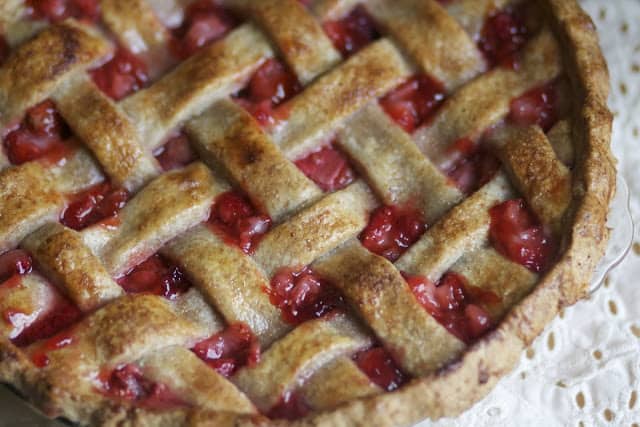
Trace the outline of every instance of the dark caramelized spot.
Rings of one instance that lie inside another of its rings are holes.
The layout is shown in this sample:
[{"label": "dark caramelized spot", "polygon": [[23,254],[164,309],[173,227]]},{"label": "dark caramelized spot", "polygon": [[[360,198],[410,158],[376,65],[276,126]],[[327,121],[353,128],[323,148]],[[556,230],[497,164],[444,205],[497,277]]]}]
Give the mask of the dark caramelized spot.
[{"label": "dark caramelized spot", "polygon": [[374,20],[362,5],[359,5],[348,15],[342,19],[334,21],[328,21],[323,24],[324,30],[335,46],[345,57],[352,55],[381,36]]},{"label": "dark caramelized spot", "polygon": [[384,390],[388,391],[392,391],[398,388],[407,381],[407,377],[397,365],[389,353],[382,347],[374,347],[357,353],[353,358],[359,368],[367,375],[372,382],[376,384]]},{"label": "dark caramelized spot", "polygon": [[263,235],[269,230],[271,223],[271,219],[267,216],[258,212],[244,195],[236,191],[231,191],[222,194],[216,198],[212,210],[208,223],[211,229],[228,243],[237,246],[247,254],[253,253]]},{"label": "dark caramelized spot", "polygon": [[556,82],[551,82],[547,84],[530,90],[519,97],[512,100],[510,106],[509,121],[515,124],[524,126],[531,125],[539,125],[546,133],[555,125],[562,115],[560,111],[560,102],[557,84]]},{"label": "dark caramelized spot", "polygon": [[69,128],[57,111],[54,103],[49,99],[28,110],[22,122],[15,128],[8,133],[4,139],[4,144],[8,158],[12,164],[18,165],[38,159],[50,159],[54,162],[66,156],[71,151],[71,145],[66,141],[71,135]]},{"label": "dark caramelized spot", "polygon": [[118,279],[118,284],[128,293],[134,294],[145,293],[162,296],[170,300],[174,299],[188,290],[191,286],[178,266],[171,264],[159,255],[156,254],[137,266],[126,275]]},{"label": "dark caramelized spot", "polygon": [[311,408],[307,402],[306,402],[301,394],[287,390],[275,406],[268,411],[267,416],[272,419],[278,419],[295,420],[303,417],[311,412]]},{"label": "dark caramelized spot", "polygon": [[236,99],[238,103],[251,113],[262,126],[270,126],[287,117],[287,108],[275,108],[279,105],[290,99],[301,91],[302,87],[294,73],[284,64],[276,59],[271,58],[267,60],[252,76],[247,87],[239,93]]},{"label": "dark caramelized spot", "polygon": [[181,168],[195,161],[197,157],[190,144],[188,137],[181,133],[171,138],[162,146],[154,152],[154,155],[160,164],[164,171],[169,171],[175,169]]},{"label": "dark caramelized spot", "polygon": [[360,239],[363,245],[369,250],[374,253],[382,256],[393,262],[399,258],[409,247],[419,239],[426,230],[426,226],[422,215],[419,211],[408,206],[383,206],[374,211],[367,226],[360,235]]},{"label": "dark caramelized spot", "polygon": [[0,65],[2,64],[9,55],[10,51],[10,48],[5,38],[1,35],[0,36]]},{"label": "dark caramelized spot", "polygon": [[120,46],[114,56],[110,61],[95,70],[91,71],[91,75],[96,85],[106,94],[114,100],[119,100],[130,94],[143,88],[148,80],[147,67],[143,61],[124,48]]},{"label": "dark caramelized spot", "polygon": [[61,223],[70,228],[77,230],[81,230],[91,225],[102,223],[106,220],[108,225],[110,219],[117,217],[118,213],[124,206],[130,196],[126,190],[117,188],[113,188],[109,182],[104,182],[79,193],[69,196],[68,204],[61,217]]},{"label": "dark caramelized spot", "polygon": [[356,175],[354,171],[350,166],[348,158],[332,144],[311,153],[305,157],[296,161],[295,164],[304,174],[318,185],[323,191],[328,192],[336,191],[345,187],[354,181]]},{"label": "dark caramelized spot", "polygon": [[400,85],[380,100],[380,104],[387,114],[399,125],[406,131],[410,133],[423,124],[427,123],[434,113],[444,100],[446,93],[443,85],[434,79],[427,75],[421,74],[412,77],[407,81]]},{"label": "dark caramelized spot", "polygon": [[33,263],[31,256],[25,250],[16,249],[0,254],[0,284],[1,284],[15,275],[24,275],[31,272]]},{"label": "dark caramelized spot", "polygon": [[143,373],[136,365],[130,364],[125,364],[110,372],[104,372],[100,374],[99,379],[101,383],[102,392],[108,396],[132,402],[137,406],[153,409],[164,409],[178,407],[186,405],[184,401],[170,391],[166,385],[154,382],[144,377]]},{"label": "dark caramelized spot", "polygon": [[423,276],[417,276],[403,275],[418,300],[431,315],[450,332],[465,343],[469,344],[492,328],[494,324],[484,306],[500,303],[501,299],[494,293],[469,285],[464,277],[456,273],[448,272],[435,284]]},{"label": "dark caramelized spot", "polygon": [[500,164],[498,160],[492,153],[485,149],[484,145],[473,141],[467,138],[460,138],[448,147],[444,155],[444,159],[439,166],[443,173],[445,173],[458,189],[466,194],[470,194],[489,182],[495,175],[499,168]]},{"label": "dark caramelized spot", "polygon": [[27,3],[29,7],[29,15],[34,19],[46,19],[52,22],[58,22],[68,18],[74,18],[83,21],[87,21],[91,23],[96,22],[100,17],[100,2],[97,0],[28,0]]},{"label": "dark caramelized spot", "polygon": [[490,15],[486,21],[480,35],[478,45],[491,67],[500,66],[516,70],[518,67],[518,54],[530,36],[529,32],[525,24],[524,9],[520,8],[509,7],[503,10],[498,11]]},{"label": "dark caramelized spot", "polygon": [[173,55],[179,59],[185,59],[192,55],[202,47],[209,43],[222,38],[232,29],[237,25],[236,21],[231,15],[212,0],[196,0],[186,8],[184,20],[181,26],[175,30],[171,41],[170,48]]},{"label": "dark caramelized spot", "polygon": [[254,366],[260,361],[260,347],[257,339],[247,325],[242,323],[233,323],[224,330],[203,341],[195,345],[192,350],[198,357],[219,373],[227,378],[232,376],[237,370],[244,366]]},{"label": "dark caramelized spot", "polygon": [[344,308],[344,301],[342,295],[329,283],[321,278],[308,266],[300,269],[288,268],[281,268],[272,278],[268,292],[271,303],[280,309],[284,320],[291,324],[298,324],[308,320],[321,317],[335,310]]},{"label": "dark caramelized spot", "polygon": [[514,262],[524,266],[533,272],[546,271],[556,251],[556,246],[551,235],[528,208],[523,199],[517,199],[504,202],[490,209],[491,223],[489,233],[490,239],[495,249],[507,258]]}]

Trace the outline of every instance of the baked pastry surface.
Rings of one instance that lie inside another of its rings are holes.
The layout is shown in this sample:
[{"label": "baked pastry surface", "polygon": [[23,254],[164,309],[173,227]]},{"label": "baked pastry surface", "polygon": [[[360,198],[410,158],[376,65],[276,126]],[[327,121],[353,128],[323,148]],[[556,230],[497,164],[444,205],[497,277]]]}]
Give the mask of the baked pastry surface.
[{"label": "baked pastry surface", "polygon": [[85,425],[207,425],[391,426],[456,415],[487,394],[558,311],[585,296],[591,272],[602,255],[608,236],[605,221],[614,187],[615,166],[609,150],[611,115],[607,107],[608,75],[592,22],[575,1],[433,0],[371,0],[69,1],[56,8],[49,2],[6,1],[0,10],[0,126],[3,138],[0,173],[0,381],[10,384],[47,414]]}]

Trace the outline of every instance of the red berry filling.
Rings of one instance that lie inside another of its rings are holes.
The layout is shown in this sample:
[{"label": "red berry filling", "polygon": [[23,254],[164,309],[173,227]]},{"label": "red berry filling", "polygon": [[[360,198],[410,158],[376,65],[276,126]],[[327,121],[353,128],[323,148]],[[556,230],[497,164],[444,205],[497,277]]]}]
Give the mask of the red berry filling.
[{"label": "red berry filling", "polygon": [[444,100],[446,95],[445,90],[442,84],[427,75],[422,74],[414,76],[407,81],[396,88],[380,100],[380,105],[392,119],[406,131],[411,133],[418,127],[428,121],[435,111]]},{"label": "red berry filling", "polygon": [[176,266],[167,262],[162,258],[156,254],[137,266],[126,275],[118,279],[118,284],[128,293],[132,294],[145,293],[162,296],[170,300],[172,300],[189,289],[191,285],[184,276],[181,270]]},{"label": "red berry filling", "polygon": [[518,53],[524,45],[529,37],[529,33],[522,15],[521,11],[513,8],[508,8],[490,15],[484,25],[479,38],[478,45],[491,67],[500,66],[516,70],[518,67]]},{"label": "red berry filling", "polygon": [[268,126],[276,124],[280,120],[285,119],[287,115],[287,111],[285,107],[275,108],[300,92],[302,88],[295,75],[288,67],[281,62],[275,59],[269,59],[263,64],[258,69],[251,78],[247,87],[238,94],[237,100],[245,109],[251,113],[262,126]]},{"label": "red berry filling", "polygon": [[346,156],[333,145],[329,145],[318,150],[295,162],[296,166],[309,178],[317,184],[323,191],[328,192],[335,191],[345,187],[354,181],[356,174],[350,166],[349,162]]},{"label": "red berry filling", "polygon": [[178,135],[169,139],[167,143],[154,152],[154,155],[162,167],[165,171],[181,168],[196,160],[196,155],[191,147],[188,137],[183,134],[178,134]]},{"label": "red berry filling", "polygon": [[35,19],[47,19],[53,22],[57,22],[72,17],[81,20],[93,22],[97,21],[100,16],[100,5],[98,0],[29,0],[28,3],[30,10],[30,15]]},{"label": "red berry filling", "polygon": [[170,47],[172,54],[179,59],[184,59],[192,55],[203,46],[211,42],[219,39],[223,37],[232,29],[237,25],[235,19],[212,0],[197,0],[189,5],[185,12],[185,17],[181,26],[174,31],[174,37],[171,42]]},{"label": "red berry filling", "polygon": [[31,354],[31,360],[38,368],[43,368],[49,365],[49,353],[68,346],[74,344],[74,336],[68,331],[64,331],[46,340],[35,348]]},{"label": "red berry filling", "polygon": [[[79,309],[68,300],[60,295],[56,295],[52,306],[46,314],[38,317],[36,321],[30,324],[18,335],[11,340],[13,344],[19,347],[25,347],[35,342],[49,338],[77,323],[81,319],[82,315]],[[16,312],[11,313],[14,317],[19,314]]]},{"label": "red berry filling", "polygon": [[336,289],[327,282],[318,277],[308,266],[301,269],[281,268],[271,279],[271,287],[267,290],[272,304],[278,307],[281,311],[283,319],[290,324],[298,324],[308,320],[321,317],[330,312],[344,307],[344,302],[342,297]]},{"label": "red berry filling", "polygon": [[341,20],[332,21],[328,21],[323,24],[325,32],[331,40],[336,48],[346,57],[352,55],[373,41],[380,37],[375,22],[362,5],[358,5],[351,13]]},{"label": "red berry filling", "polygon": [[17,127],[7,134],[4,140],[5,148],[9,159],[13,164],[18,165],[37,159],[44,159],[55,163],[66,156],[72,148],[64,140],[70,137],[70,132],[66,124],[57,111],[53,101],[47,100],[31,108],[27,111],[24,119]]},{"label": "red berry filling", "polygon": [[141,370],[136,366],[131,364],[127,364],[117,368],[113,372],[100,373],[100,380],[102,391],[108,396],[133,402],[139,406],[154,409],[164,409],[179,406],[186,406],[185,402],[171,392],[167,386],[163,384],[157,383],[145,378]]},{"label": "red berry filling", "polygon": [[422,236],[426,229],[426,225],[420,212],[409,207],[387,206],[383,206],[374,211],[367,226],[360,235],[360,239],[363,245],[369,250],[374,253],[382,256],[393,262],[399,258],[406,250]]},{"label": "red berry filling", "polygon": [[61,217],[61,223],[70,228],[76,230],[80,230],[110,218],[116,217],[119,211],[125,205],[129,195],[127,191],[122,189],[113,188],[110,183],[104,182],[84,191],[70,196],[68,204]]},{"label": "red berry filling", "polygon": [[0,254],[0,284],[11,278],[13,275],[24,275],[30,273],[32,270],[32,258],[26,251],[17,249]]},{"label": "red berry filling", "polygon": [[491,217],[489,236],[494,248],[503,255],[514,262],[522,265],[534,272],[540,272],[546,270],[555,252],[555,245],[551,236],[533,214],[527,208],[523,199],[517,199],[504,202],[491,208],[489,212]]},{"label": "red berry filling", "polygon": [[376,384],[386,391],[392,391],[400,387],[407,379],[405,375],[397,365],[389,353],[383,347],[374,347],[358,353],[353,357],[359,368]]},{"label": "red berry filling", "polygon": [[267,216],[259,213],[245,196],[238,192],[231,191],[222,194],[216,198],[208,223],[213,231],[220,236],[229,244],[235,245],[248,254],[254,251],[263,235],[269,230],[271,223],[271,219]]},{"label": "red berry filling", "polygon": [[148,79],[147,67],[144,62],[123,47],[119,47],[114,56],[110,61],[91,72],[93,80],[98,87],[106,94],[114,100],[119,100],[130,94],[143,88]]},{"label": "red berry filling", "polygon": [[440,165],[441,170],[446,174],[456,187],[466,194],[470,194],[478,189],[491,180],[497,171],[500,165],[498,159],[484,148],[482,144],[476,143],[467,138],[461,138],[454,142],[445,152],[444,160]]},{"label": "red berry filling", "polygon": [[558,120],[560,116],[559,107],[559,95],[555,81],[530,90],[519,97],[511,101],[508,119],[512,122],[518,125],[538,125],[546,132],[551,129]]},{"label": "red berry filling", "polygon": [[311,407],[298,392],[286,391],[280,400],[267,414],[268,417],[272,419],[278,419],[295,420],[303,417],[311,411]]},{"label": "red berry filling", "polygon": [[423,276],[404,276],[417,299],[430,314],[450,332],[464,342],[469,344],[489,330],[493,326],[493,322],[489,315],[482,306],[500,303],[500,298],[491,292],[469,285],[464,277],[452,272],[446,272],[436,285]]},{"label": "red berry filling", "polygon": [[201,342],[195,345],[192,350],[198,357],[219,373],[227,378],[231,376],[239,369],[244,366],[254,366],[260,361],[260,347],[258,341],[248,326],[242,323],[235,323],[230,325],[224,330]]}]

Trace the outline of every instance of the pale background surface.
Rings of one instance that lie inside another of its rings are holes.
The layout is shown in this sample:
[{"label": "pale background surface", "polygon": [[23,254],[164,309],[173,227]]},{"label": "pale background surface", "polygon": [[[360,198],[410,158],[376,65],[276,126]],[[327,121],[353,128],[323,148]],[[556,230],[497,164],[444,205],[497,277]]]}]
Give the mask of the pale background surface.
[{"label": "pale background surface", "polygon": [[[513,374],[502,380],[489,396],[456,420],[444,420],[438,423],[422,423],[419,427],[438,426],[478,427],[483,426],[606,426],[640,426],[640,305],[640,244],[635,244],[635,250],[609,277],[608,284],[599,290],[594,297],[569,309],[546,330],[525,355]],[[593,17],[600,32],[604,51],[608,59],[612,77],[611,107],[616,114],[614,128],[613,149],[620,161],[620,169],[629,184],[632,194],[631,207],[635,222],[640,223],[640,0],[583,0],[583,5]],[[19,400],[0,387],[0,427],[31,426],[36,427],[54,425],[31,415]],[[637,232],[635,241],[640,241]]]}]

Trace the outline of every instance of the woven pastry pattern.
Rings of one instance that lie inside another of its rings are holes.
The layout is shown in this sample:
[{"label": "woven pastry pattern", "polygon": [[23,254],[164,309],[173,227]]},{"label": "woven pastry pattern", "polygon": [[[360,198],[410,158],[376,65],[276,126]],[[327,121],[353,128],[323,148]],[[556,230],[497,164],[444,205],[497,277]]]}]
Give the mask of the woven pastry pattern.
[{"label": "woven pastry pattern", "polygon": [[[50,98],[73,133],[76,144],[62,161],[34,161],[15,166],[0,152],[0,253],[20,247],[31,253],[38,271],[21,277],[20,285],[2,292],[0,312],[21,306],[44,313],[57,292],[65,295],[84,315],[69,331],[69,341],[46,353],[44,366],[32,374],[58,391],[50,396],[51,413],[86,421],[98,407],[125,412],[131,402],[109,396],[95,383],[103,372],[134,364],[146,380],[166,386],[189,407],[217,412],[243,414],[268,413],[294,392],[312,410],[327,410],[350,400],[385,392],[360,370],[352,356],[373,346],[385,348],[408,378],[432,374],[460,356],[468,345],[425,311],[402,274],[437,281],[447,272],[461,273],[470,283],[500,297],[488,313],[496,323],[536,285],[539,275],[499,254],[489,243],[490,207],[521,196],[551,231],[557,234],[569,200],[570,167],[573,161],[567,120],[561,120],[546,133],[539,126],[517,127],[507,125],[490,141],[504,168],[470,195],[454,185],[442,170],[453,145],[462,140],[479,141],[486,130],[506,120],[512,100],[563,75],[552,31],[541,25],[524,46],[518,67],[488,67],[476,43],[489,4],[507,2],[460,0],[444,6],[434,1],[363,1],[383,36],[344,59],[322,29],[321,23],[342,18],[361,2],[345,0],[318,0],[307,6],[296,0],[222,2],[245,20],[222,39],[207,46],[169,70],[161,69],[148,86],[117,102],[108,98],[89,77],[89,72],[109,59],[115,48],[105,35],[73,19],[41,28],[19,20],[20,1],[1,25],[21,36],[8,41],[13,53],[0,69],[0,127],[13,126],[29,108]],[[293,325],[271,301],[266,288],[281,269],[306,266],[333,286],[345,301],[345,310]],[[264,63],[276,57],[293,71],[304,88],[282,106],[287,118],[264,128],[233,98]],[[393,262],[366,249],[358,239],[377,207],[410,205],[422,212],[428,227],[423,235]],[[136,37],[144,40],[149,57],[165,58],[168,40],[158,11],[144,1],[102,1],[104,24],[124,47],[135,50]],[[441,82],[447,97],[430,121],[409,134],[386,114],[377,101],[416,74],[426,74]],[[244,193],[255,207],[269,217],[272,225],[253,250],[246,251],[226,241],[207,224],[214,202],[233,188]],[[263,350],[260,359],[225,378],[188,349],[238,323],[247,325]],[[57,222],[70,196],[106,180],[132,195],[113,221],[75,231]],[[156,253],[178,266],[193,288],[172,298],[150,295],[127,295],[116,280]],[[297,168],[295,162],[332,140],[360,177],[342,189],[326,192]],[[185,167],[164,173],[153,155],[178,128],[187,135],[199,159]],[[39,354],[41,342],[16,351],[25,361]],[[535,175],[522,153],[536,157],[542,175]],[[12,326],[2,324],[0,332],[8,348]]]}]

